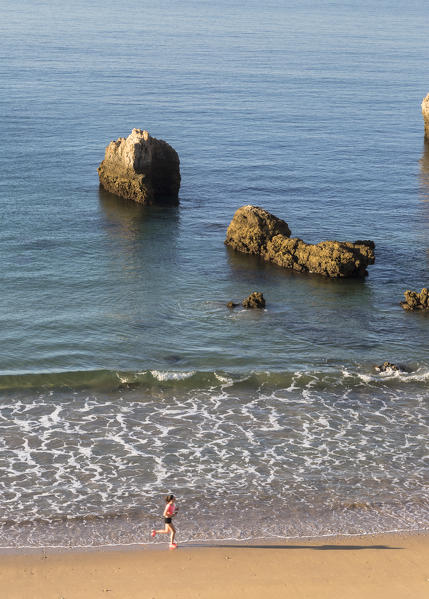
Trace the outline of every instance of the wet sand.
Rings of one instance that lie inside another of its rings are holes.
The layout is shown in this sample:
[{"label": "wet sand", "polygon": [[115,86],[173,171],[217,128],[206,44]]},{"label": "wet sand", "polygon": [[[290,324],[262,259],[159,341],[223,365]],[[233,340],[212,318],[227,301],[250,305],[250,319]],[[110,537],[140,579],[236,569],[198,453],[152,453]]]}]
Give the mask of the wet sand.
[{"label": "wet sand", "polygon": [[243,544],[225,542],[218,545],[186,544],[171,552],[166,547],[146,545],[118,550],[65,551],[37,550],[30,553],[2,554],[0,568],[0,596],[10,599],[92,599],[105,597],[110,599],[231,598],[245,597],[249,599],[277,597],[332,599],[423,599],[429,597],[429,535],[393,535],[282,541],[259,541]]}]

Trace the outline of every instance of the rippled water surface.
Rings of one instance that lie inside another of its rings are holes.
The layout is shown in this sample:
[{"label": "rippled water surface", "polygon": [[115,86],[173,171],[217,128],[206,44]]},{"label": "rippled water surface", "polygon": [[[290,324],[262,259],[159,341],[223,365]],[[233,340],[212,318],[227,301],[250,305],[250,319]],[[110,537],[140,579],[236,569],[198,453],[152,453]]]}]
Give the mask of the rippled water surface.
[{"label": "rippled water surface", "polygon": [[[0,261],[0,546],[123,543],[144,539],[162,509],[162,494],[176,491],[182,508],[177,521],[183,538],[279,536],[428,528],[428,317],[406,313],[398,306],[404,291],[429,285],[429,146],[424,144],[420,102],[429,91],[427,19],[418,2],[246,2],[161,2],[149,5],[128,0],[117,6],[99,2],[15,3],[5,0],[0,5],[0,126],[2,131]],[[228,250],[223,243],[228,223],[237,207],[251,202],[287,220],[293,234],[311,242],[327,239],[374,239],[377,259],[365,280],[337,281],[289,272]],[[181,158],[180,207],[145,208],[100,191],[96,170],[109,140],[128,134],[136,126],[172,144]],[[256,289],[264,292],[268,306],[261,312],[225,309],[227,300],[238,301]],[[377,375],[372,366],[387,360],[404,365],[409,372]]]}]

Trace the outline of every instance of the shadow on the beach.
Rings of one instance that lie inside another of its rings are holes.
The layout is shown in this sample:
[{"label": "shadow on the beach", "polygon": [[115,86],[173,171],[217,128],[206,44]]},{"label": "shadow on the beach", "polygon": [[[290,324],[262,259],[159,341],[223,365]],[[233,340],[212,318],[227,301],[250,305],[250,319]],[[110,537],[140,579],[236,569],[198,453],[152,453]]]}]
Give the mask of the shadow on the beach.
[{"label": "shadow on the beach", "polygon": [[305,549],[320,550],[324,551],[339,550],[396,550],[403,549],[403,547],[394,547],[383,545],[318,545],[253,545],[255,544],[249,545],[245,544],[241,545],[227,544],[215,544],[211,545],[201,544],[190,544],[186,547],[203,547],[216,548],[239,549],[276,549],[284,550]]}]

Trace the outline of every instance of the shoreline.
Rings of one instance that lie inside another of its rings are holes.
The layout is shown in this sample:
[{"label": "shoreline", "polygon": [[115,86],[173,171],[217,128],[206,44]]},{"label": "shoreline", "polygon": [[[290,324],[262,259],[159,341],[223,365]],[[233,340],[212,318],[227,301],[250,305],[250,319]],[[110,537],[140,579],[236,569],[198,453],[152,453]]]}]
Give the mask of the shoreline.
[{"label": "shoreline", "polygon": [[220,543],[185,543],[176,550],[170,551],[167,543],[85,550],[66,549],[60,552],[38,549],[25,553],[3,554],[0,564],[0,588],[7,599],[91,599],[106,596],[118,599],[160,599],[164,597],[185,598],[199,597],[205,599],[246,597],[250,599],[284,596],[299,599],[313,598],[382,599],[424,599],[429,591],[429,532],[412,534],[396,533],[294,540],[274,539],[254,539],[248,542],[224,541]]},{"label": "shoreline", "polygon": [[[229,538],[221,539],[203,539],[178,541],[181,548],[189,548],[220,547],[226,543],[239,546],[251,545],[255,543],[265,544],[299,542],[308,543],[320,543],[331,540],[340,543],[347,540],[386,537],[429,537],[429,527],[412,530],[407,529],[395,530],[389,530],[381,532],[355,533],[337,533],[313,536],[269,537],[251,537],[244,539]],[[96,545],[47,545],[15,547],[0,547],[0,556],[9,555],[31,555],[43,553],[57,554],[72,553],[121,552],[125,552],[145,549],[151,551],[163,550],[168,542],[147,540],[140,543],[120,543]]]},{"label": "shoreline", "polygon": [[[181,542],[178,536],[178,542],[181,548],[213,548],[220,547],[227,543],[237,547],[251,545],[256,543],[263,544],[286,544],[291,542],[320,543],[330,540],[340,542],[348,540],[387,537],[429,537],[429,528],[411,530],[407,529],[362,533],[335,533],[323,535],[317,535],[281,537],[276,536],[270,537],[254,537],[242,539],[233,538],[186,540]],[[74,546],[48,545],[14,547],[0,546],[0,556],[9,555],[31,555],[43,553],[58,554],[109,552],[125,552],[139,550],[146,550],[153,551],[163,550],[168,543],[162,541],[158,542],[150,540],[140,542],[93,545],[78,545]]]}]

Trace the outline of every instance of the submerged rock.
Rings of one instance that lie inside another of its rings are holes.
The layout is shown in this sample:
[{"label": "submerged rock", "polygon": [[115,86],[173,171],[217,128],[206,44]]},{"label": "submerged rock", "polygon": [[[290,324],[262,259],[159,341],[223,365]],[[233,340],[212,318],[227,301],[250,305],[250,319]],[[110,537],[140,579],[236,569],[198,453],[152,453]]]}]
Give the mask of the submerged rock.
[{"label": "submerged rock", "polygon": [[261,309],[265,308],[265,300],[262,293],[258,292],[253,292],[246,298],[242,302],[242,306],[247,309]]},{"label": "submerged rock", "polygon": [[420,293],[413,291],[408,290],[404,292],[405,300],[399,303],[404,309],[408,311],[429,310],[429,293],[427,288],[423,288]]},{"label": "submerged rock", "polygon": [[429,141],[429,93],[423,100],[421,105],[423,118],[424,120],[425,136],[428,141]]},{"label": "submerged rock", "polygon": [[232,309],[240,305],[239,303],[236,303],[232,301],[230,301],[225,305],[229,308]]},{"label": "submerged rock", "polygon": [[375,366],[375,370],[379,372],[385,372],[389,370],[392,371],[398,371],[402,370],[400,367],[395,364],[385,361],[384,363],[378,366]]},{"label": "submerged rock", "polygon": [[382,364],[374,367],[377,372],[392,372],[390,371],[399,372],[411,372],[411,368],[401,365],[399,365],[386,361]]},{"label": "submerged rock", "polygon": [[308,244],[298,238],[291,238],[289,228],[286,222],[258,207],[249,205],[238,208],[227,230],[225,244],[238,251],[251,254],[260,255],[264,260],[272,262],[280,266],[302,272],[316,273],[335,278],[366,276],[366,267],[375,261],[374,250],[375,246],[374,242],[368,240],[351,242],[323,241],[317,244]]},{"label": "submerged rock", "polygon": [[151,204],[167,202],[177,204],[180,185],[180,161],[177,153],[167,142],[151,137],[147,131],[134,128],[127,138],[118,138],[107,146],[104,159],[98,168],[100,184],[108,191],[124,198],[130,199],[142,204]]}]

